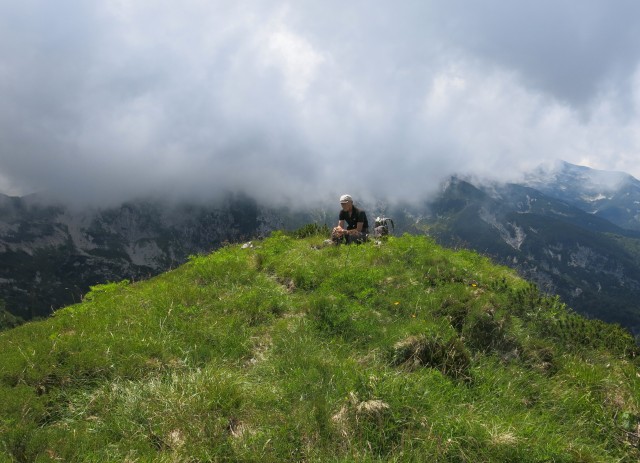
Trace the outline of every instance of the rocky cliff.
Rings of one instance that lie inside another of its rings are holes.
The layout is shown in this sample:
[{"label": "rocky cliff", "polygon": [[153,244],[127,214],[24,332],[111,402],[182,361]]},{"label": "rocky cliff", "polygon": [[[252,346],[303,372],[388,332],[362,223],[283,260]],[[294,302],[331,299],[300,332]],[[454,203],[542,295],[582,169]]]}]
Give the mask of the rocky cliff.
[{"label": "rocky cliff", "polygon": [[229,195],[214,203],[183,203],[156,201],[133,201],[111,208],[76,209],[57,204],[51,204],[38,196],[19,198],[0,195],[0,300],[4,300],[8,310],[24,319],[47,315],[60,306],[78,301],[91,285],[125,279],[135,280],[147,277],[183,263],[189,255],[210,252],[226,242],[233,242],[267,234],[271,230],[298,224],[295,216],[287,211],[270,209],[243,195]]}]

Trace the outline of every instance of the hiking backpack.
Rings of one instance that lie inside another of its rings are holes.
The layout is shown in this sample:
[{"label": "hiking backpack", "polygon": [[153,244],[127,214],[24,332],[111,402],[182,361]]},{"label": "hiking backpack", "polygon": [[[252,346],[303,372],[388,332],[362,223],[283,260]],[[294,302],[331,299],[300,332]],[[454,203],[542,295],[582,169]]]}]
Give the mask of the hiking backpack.
[{"label": "hiking backpack", "polygon": [[395,227],[392,219],[385,217],[376,217],[375,222],[375,236],[384,236],[392,234]]}]

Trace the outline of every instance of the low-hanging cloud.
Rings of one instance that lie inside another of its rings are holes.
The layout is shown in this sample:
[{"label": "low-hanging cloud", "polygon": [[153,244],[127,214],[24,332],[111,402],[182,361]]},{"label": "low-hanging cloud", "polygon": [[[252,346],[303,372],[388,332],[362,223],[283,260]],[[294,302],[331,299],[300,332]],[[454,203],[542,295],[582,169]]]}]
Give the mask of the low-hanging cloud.
[{"label": "low-hanging cloud", "polygon": [[37,0],[0,6],[0,191],[17,194],[40,190],[89,201],[114,201],[145,194],[208,195],[236,189],[276,202],[320,198],[347,192],[359,197],[385,196],[391,200],[428,195],[451,173],[508,180],[546,160],[559,159],[638,175],[640,86],[638,24],[640,3],[622,0],[614,5],[604,0],[540,2],[517,6],[507,0],[383,3],[355,2],[268,1],[232,2],[185,0],[179,3],[163,1]]}]

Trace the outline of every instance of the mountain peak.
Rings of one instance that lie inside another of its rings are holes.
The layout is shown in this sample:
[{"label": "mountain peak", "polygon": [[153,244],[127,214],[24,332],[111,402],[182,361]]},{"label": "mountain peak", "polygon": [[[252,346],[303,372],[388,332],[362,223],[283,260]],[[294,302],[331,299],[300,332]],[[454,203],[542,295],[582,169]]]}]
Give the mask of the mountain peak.
[{"label": "mountain peak", "polygon": [[616,191],[630,183],[640,184],[635,178],[625,172],[597,170],[586,166],[575,165],[565,161],[560,161],[552,165],[544,165],[525,175],[525,184],[538,188],[542,187],[545,188],[554,183],[567,189],[578,189],[582,191],[595,192],[611,192]]},{"label": "mountain peak", "polygon": [[579,166],[563,161],[551,167],[541,167],[526,175],[523,183],[548,195],[557,198],[585,211],[601,217],[625,229],[640,231],[640,182],[628,173],[598,170],[583,166]]}]

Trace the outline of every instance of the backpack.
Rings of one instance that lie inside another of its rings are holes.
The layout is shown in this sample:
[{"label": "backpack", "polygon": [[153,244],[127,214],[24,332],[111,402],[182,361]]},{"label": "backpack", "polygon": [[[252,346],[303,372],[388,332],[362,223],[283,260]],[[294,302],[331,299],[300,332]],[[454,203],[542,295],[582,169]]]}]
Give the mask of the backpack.
[{"label": "backpack", "polygon": [[384,236],[392,234],[395,227],[392,219],[385,217],[376,217],[375,222],[375,227],[374,236]]}]

